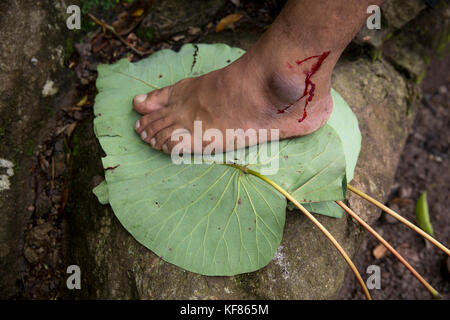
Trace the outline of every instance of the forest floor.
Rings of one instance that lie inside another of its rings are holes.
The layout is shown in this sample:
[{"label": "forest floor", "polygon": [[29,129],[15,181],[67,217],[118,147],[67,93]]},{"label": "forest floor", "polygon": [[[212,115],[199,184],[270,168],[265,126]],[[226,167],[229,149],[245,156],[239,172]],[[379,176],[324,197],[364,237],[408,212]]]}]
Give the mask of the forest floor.
[{"label": "forest floor", "polygon": [[[75,51],[66,62],[68,68],[73,70],[77,77],[76,94],[79,100],[78,105],[65,106],[55,112],[58,124],[52,137],[42,146],[37,157],[38,162],[29,179],[38,191],[47,188],[49,192],[43,192],[30,209],[34,213],[29,226],[25,233],[24,256],[29,265],[19,284],[22,292],[16,299],[58,299],[60,290],[65,286],[65,268],[62,263],[62,241],[63,235],[62,218],[68,194],[67,183],[64,174],[71,161],[70,154],[76,152],[76,137],[71,136],[78,123],[90,118],[96,92],[95,85],[97,64],[112,63],[122,58],[137,62],[141,57],[125,46],[118,38],[96,26],[75,47]],[[449,188],[450,172],[449,168],[450,110],[449,100],[450,94],[450,64],[448,59],[434,59],[427,76],[422,83],[423,102],[402,155],[388,205],[396,209],[409,220],[415,222],[414,212],[415,202],[423,191],[427,190],[431,218],[437,239],[446,245],[450,244]],[[426,245],[424,241],[412,231],[382,215],[373,227],[383,236],[447,299],[450,295],[449,262],[438,249]],[[427,292],[390,253],[375,259],[372,253],[378,243],[368,235],[365,240],[356,259],[356,264],[363,275],[366,267],[373,264],[380,266],[382,280],[381,289],[372,292],[375,299],[429,299]],[[186,42],[201,42],[204,37],[213,32],[219,20],[235,10],[231,2],[205,28],[150,45],[139,40],[131,28],[123,37],[127,42],[148,55],[162,48],[178,49]],[[246,20],[261,31],[271,23],[281,7],[277,1],[265,1],[263,5],[252,1],[241,1],[240,12],[244,13]],[[350,271],[337,299],[364,299],[360,288]],[[131,9],[125,6],[115,8],[114,19],[109,22],[119,30],[129,28],[128,24],[121,24],[125,12],[132,13]],[[51,206],[50,213],[38,214],[40,206]],[[65,138],[61,139],[61,132],[65,132]],[[62,157],[63,151],[69,154]]]},{"label": "forest floor", "polygon": [[[431,222],[434,228],[435,238],[448,247],[450,243],[450,156],[449,152],[450,132],[450,60],[436,58],[430,65],[426,76],[421,85],[423,97],[422,102],[401,157],[387,205],[409,220],[415,222],[415,204],[422,192],[427,191]],[[417,234],[386,214],[382,214],[373,227],[404,256],[407,261],[446,299],[450,299],[450,260],[444,253],[425,241]],[[372,290],[373,299],[430,299],[430,294],[393,255],[389,253],[374,257],[374,250],[378,244],[377,240],[367,234],[355,262],[362,274],[369,265],[379,265],[381,273],[381,290]],[[353,274],[349,273],[337,299],[363,299],[364,297],[358,284],[355,280]]]}]

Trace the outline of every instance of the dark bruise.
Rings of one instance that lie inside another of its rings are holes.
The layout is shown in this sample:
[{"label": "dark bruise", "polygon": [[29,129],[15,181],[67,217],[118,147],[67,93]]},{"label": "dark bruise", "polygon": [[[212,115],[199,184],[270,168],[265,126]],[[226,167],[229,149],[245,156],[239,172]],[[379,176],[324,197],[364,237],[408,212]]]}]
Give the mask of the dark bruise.
[{"label": "dark bruise", "polygon": [[[305,86],[304,91],[301,97],[296,100],[295,102],[290,104],[282,109],[278,110],[278,114],[283,113],[288,109],[296,102],[300,101],[301,99],[306,98],[302,117],[297,122],[302,122],[307,116],[307,109],[309,102],[311,102],[314,96],[316,85],[311,79],[312,77],[320,68],[325,59],[327,58],[331,51],[327,51],[319,55],[312,56],[301,60],[297,60],[295,63],[299,66],[305,62],[312,59],[318,59],[312,66],[310,70],[305,72],[306,77],[305,80]],[[289,69],[294,69],[292,65],[288,63]]]}]

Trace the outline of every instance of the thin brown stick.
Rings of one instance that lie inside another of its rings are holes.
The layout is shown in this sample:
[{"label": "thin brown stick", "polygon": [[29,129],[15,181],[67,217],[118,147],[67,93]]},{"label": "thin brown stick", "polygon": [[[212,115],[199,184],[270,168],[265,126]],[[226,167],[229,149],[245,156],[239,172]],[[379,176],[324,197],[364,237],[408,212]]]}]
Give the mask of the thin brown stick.
[{"label": "thin brown stick", "polygon": [[132,45],[127,41],[118,33],[116,31],[112,26],[107,24],[90,13],[88,13],[88,15],[93,21],[99,25],[105,30],[109,30],[115,36],[125,45],[130,49],[134,51],[137,54],[141,56],[145,55],[145,53],[139,50]]},{"label": "thin brown stick", "polygon": [[292,196],[285,190],[279,186],[273,181],[267,177],[255,171],[246,168],[236,164],[228,165],[239,169],[248,174],[254,175],[267,183],[273,187],[278,191],[296,206],[302,213],[306,215],[309,220],[311,220],[336,248],[345,260],[356,277],[362,288],[367,299],[372,300],[371,296],[366,286],[364,281],[358,271],[356,267],[343,248],[325,227],[305,208]]},{"label": "thin brown stick", "polygon": [[393,254],[424,286],[430,293],[434,298],[438,298],[440,296],[438,292],[415,270],[393,247],[361,218],[341,201],[335,201],[340,206],[351,216],[359,223]]},{"label": "thin brown stick", "polygon": [[407,220],[397,213],[383,204],[361,191],[350,185],[347,185],[347,188],[359,196],[373,204],[388,214],[392,216],[411,229],[416,232],[448,255],[450,256],[450,250],[427,233]]}]

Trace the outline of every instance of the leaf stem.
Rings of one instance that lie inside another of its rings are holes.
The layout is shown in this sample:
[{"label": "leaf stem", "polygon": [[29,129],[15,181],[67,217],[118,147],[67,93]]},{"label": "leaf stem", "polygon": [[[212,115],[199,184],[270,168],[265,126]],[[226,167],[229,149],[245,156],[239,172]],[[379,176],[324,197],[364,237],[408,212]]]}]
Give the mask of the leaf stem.
[{"label": "leaf stem", "polygon": [[335,201],[340,206],[352,217],[359,223],[393,254],[424,286],[430,293],[434,298],[439,298],[440,296],[438,292],[413,268],[392,246],[362,219],[353,211],[348,207],[341,201]]},{"label": "leaf stem", "polygon": [[448,255],[450,256],[450,250],[443,245],[435,239],[430,235],[394,211],[378,201],[374,199],[368,195],[354,187],[350,185],[346,185],[348,189],[369,202],[376,206],[388,214],[392,216],[411,229],[416,232]]},{"label": "leaf stem", "polygon": [[294,204],[304,214],[322,231],[329,240],[336,248],[345,260],[355,275],[362,288],[367,299],[370,300],[372,299],[370,294],[366,286],[364,281],[358,271],[356,267],[345,251],[337,241],[321,223],[306,209],[292,196],[285,190],[279,186],[273,181],[267,177],[257,172],[247,168],[240,166],[236,164],[230,164],[230,166],[237,168],[249,174],[251,174],[259,178],[267,183],[273,187]]}]

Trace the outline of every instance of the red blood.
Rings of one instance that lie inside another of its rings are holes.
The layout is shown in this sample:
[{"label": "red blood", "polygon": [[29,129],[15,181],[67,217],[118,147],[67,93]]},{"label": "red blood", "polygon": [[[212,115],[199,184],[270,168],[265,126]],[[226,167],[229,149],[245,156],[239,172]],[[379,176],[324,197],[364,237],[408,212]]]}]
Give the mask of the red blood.
[{"label": "red blood", "polygon": [[[314,97],[314,93],[316,85],[311,80],[312,76],[319,70],[323,62],[328,56],[330,54],[330,50],[319,55],[312,56],[302,60],[297,60],[296,63],[299,67],[303,63],[311,59],[317,58],[317,61],[312,65],[311,70],[305,72],[306,77],[305,80],[305,88],[303,93],[301,97],[296,100],[295,102],[282,109],[278,110],[278,114],[283,113],[295,103],[306,97],[304,109],[302,117],[297,122],[302,122],[307,116],[307,107]],[[290,68],[291,66],[289,63],[288,65]]]}]

